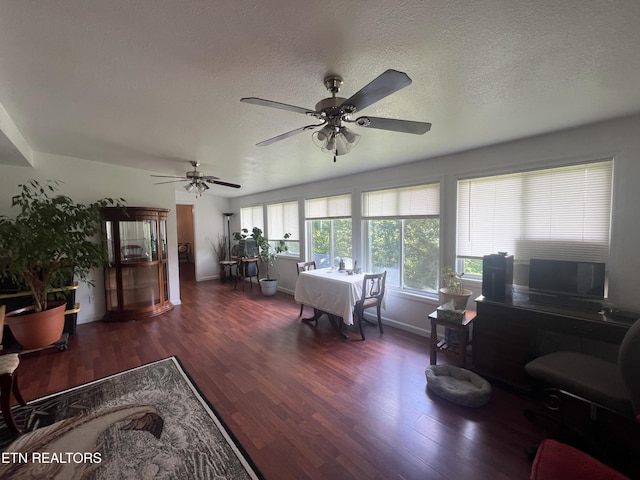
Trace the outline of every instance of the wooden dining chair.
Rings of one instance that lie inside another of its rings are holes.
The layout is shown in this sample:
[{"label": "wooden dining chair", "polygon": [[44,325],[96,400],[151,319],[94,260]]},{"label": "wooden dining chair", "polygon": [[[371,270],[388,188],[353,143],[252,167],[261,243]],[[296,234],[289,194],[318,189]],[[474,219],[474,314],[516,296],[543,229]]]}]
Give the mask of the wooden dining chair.
[{"label": "wooden dining chair", "polygon": [[363,321],[372,322],[364,318],[364,310],[375,306],[377,310],[377,324],[381,333],[383,333],[381,314],[381,308],[385,292],[386,270],[385,272],[374,274],[365,274],[363,279],[362,296],[360,300],[354,305],[354,314],[357,319],[362,339],[365,340],[363,328]]},{"label": "wooden dining chair", "polygon": [[11,402],[11,394],[12,392],[16,399],[22,406],[27,406],[19,390],[17,369],[20,363],[19,354],[15,353],[9,353],[3,354],[2,347],[2,339],[4,331],[5,305],[0,306],[0,307],[0,406],[3,417],[10,431],[14,434],[19,434],[23,431],[17,425],[12,415]]},{"label": "wooden dining chair", "polygon": [[[299,275],[301,272],[310,270],[314,270],[317,268],[316,263],[315,261],[308,261],[304,262],[297,262],[296,267],[297,265],[297,274]],[[303,311],[304,307],[304,304],[301,304],[300,310],[299,317],[302,316]]]}]

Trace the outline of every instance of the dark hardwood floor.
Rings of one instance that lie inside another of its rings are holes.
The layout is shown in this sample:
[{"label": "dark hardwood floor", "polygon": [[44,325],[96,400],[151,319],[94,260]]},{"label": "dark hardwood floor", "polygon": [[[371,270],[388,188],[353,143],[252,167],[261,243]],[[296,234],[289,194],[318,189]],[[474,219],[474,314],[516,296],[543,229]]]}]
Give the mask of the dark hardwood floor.
[{"label": "dark hardwood floor", "polygon": [[[28,400],[175,354],[268,479],[527,479],[531,465],[524,450],[544,438],[546,433],[523,417],[522,411],[530,401],[511,392],[495,387],[489,404],[477,409],[458,406],[426,393],[425,369],[429,363],[428,340],[387,326],[382,336],[374,326],[368,327],[367,341],[341,340],[324,317],[317,328],[299,321],[299,307],[290,295],[262,296],[257,286],[234,289],[232,285],[218,281],[194,282],[187,266],[182,265],[182,304],[163,316],[124,323],[92,323],[79,326],[65,353],[51,349],[23,356],[21,366],[21,390]],[[354,329],[352,339],[359,338]]]}]

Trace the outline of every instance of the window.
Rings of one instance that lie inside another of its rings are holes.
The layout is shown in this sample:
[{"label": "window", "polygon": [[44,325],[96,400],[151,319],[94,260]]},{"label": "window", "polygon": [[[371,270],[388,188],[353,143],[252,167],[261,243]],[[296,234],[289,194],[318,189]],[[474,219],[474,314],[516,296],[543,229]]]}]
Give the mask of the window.
[{"label": "window", "polygon": [[387,284],[405,290],[436,293],[439,285],[440,187],[438,183],[362,193],[363,230],[367,268],[375,272],[387,270]]},{"label": "window", "polygon": [[298,209],[298,201],[291,202],[272,204],[267,205],[267,237],[272,246],[277,242],[284,239],[286,233],[291,234],[285,243],[289,250],[281,255],[300,256],[300,250],[299,222]]},{"label": "window", "polygon": [[315,260],[317,268],[327,268],[331,266],[338,266],[340,258],[345,260],[345,268],[353,268],[352,255],[352,227],[351,194],[326,197],[305,200],[305,214],[308,244],[307,248],[309,260]]},{"label": "window", "polygon": [[241,208],[240,217],[241,229],[247,229],[250,234],[254,227],[259,227],[264,233],[264,226],[263,205],[256,205],[258,206],[245,207]]},{"label": "window", "polygon": [[457,255],[467,263],[488,254],[504,251],[514,255],[515,263],[528,263],[530,258],[544,258],[606,262],[608,258],[612,190],[613,160],[485,177],[460,180],[458,184],[458,229]]}]

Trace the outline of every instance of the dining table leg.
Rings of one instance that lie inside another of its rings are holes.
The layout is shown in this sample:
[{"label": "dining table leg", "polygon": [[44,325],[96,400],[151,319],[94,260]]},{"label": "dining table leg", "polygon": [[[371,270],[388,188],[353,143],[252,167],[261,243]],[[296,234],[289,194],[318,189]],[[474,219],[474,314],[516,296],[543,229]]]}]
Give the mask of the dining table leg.
[{"label": "dining table leg", "polygon": [[349,338],[347,334],[342,331],[343,320],[342,317],[332,314],[327,314],[328,317],[330,322],[333,327],[343,339],[348,340]]},{"label": "dining table leg", "polygon": [[319,319],[324,313],[326,313],[321,310],[314,308],[314,314],[312,317],[306,318],[302,318],[301,321],[309,323],[310,322],[316,322],[316,326],[317,324]]},{"label": "dining table leg", "polygon": [[307,318],[302,318],[301,321],[308,323],[312,322],[316,322],[316,326],[320,317],[325,313],[328,317],[331,325],[338,333],[343,339],[349,339],[348,335],[342,331],[342,326],[343,322],[342,317],[322,311],[314,307],[314,316]]}]

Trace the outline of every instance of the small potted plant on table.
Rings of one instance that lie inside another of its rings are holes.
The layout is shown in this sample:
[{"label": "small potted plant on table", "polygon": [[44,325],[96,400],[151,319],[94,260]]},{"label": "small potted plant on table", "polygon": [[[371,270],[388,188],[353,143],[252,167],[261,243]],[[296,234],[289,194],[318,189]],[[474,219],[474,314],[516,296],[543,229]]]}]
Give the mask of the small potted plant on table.
[{"label": "small potted plant on table", "polygon": [[472,292],[464,287],[462,281],[462,277],[464,273],[459,273],[450,267],[448,266],[443,268],[442,272],[443,282],[445,287],[440,289],[443,304],[453,301],[456,310],[465,310],[468,300],[472,293]]}]

